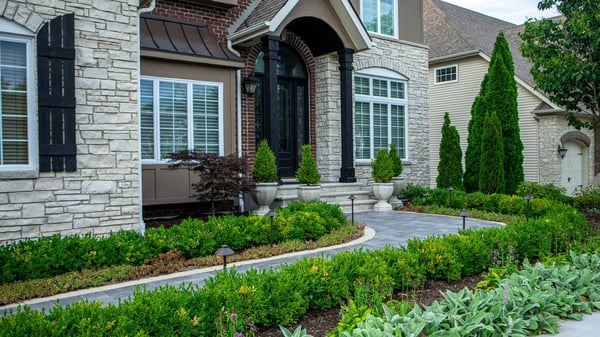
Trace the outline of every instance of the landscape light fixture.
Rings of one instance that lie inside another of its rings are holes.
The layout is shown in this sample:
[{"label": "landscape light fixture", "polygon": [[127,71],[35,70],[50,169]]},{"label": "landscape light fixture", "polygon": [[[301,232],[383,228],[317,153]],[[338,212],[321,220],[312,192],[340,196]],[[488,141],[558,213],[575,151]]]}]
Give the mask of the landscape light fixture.
[{"label": "landscape light fixture", "polygon": [[466,224],[466,217],[468,216],[468,212],[467,211],[463,209],[460,213],[460,215],[462,218],[462,229],[465,230]]},{"label": "landscape light fixture", "polygon": [[257,77],[250,75],[244,79],[243,85],[244,87],[244,92],[249,95],[254,95],[257,87],[260,81]]},{"label": "landscape light fixture", "polygon": [[273,221],[274,223],[274,217],[278,214],[274,211],[272,211],[267,214],[270,218],[270,245],[273,246],[273,236],[274,226]]},{"label": "landscape light fixture", "polygon": [[348,199],[351,200],[351,220],[354,225],[354,205],[355,195],[353,194],[351,194]]},{"label": "landscape light fixture", "polygon": [[224,257],[223,258],[223,268],[224,272],[226,270],[227,256],[230,256],[234,254],[235,252],[226,245],[221,245],[221,247],[216,251],[215,255]]},{"label": "landscape light fixture", "polygon": [[451,185],[449,188],[448,186],[449,196],[449,207],[452,208],[452,193],[454,190],[454,189]]},{"label": "landscape light fixture", "polygon": [[558,146],[558,152],[562,160],[565,156],[568,150],[568,149],[560,144]]},{"label": "landscape light fixture", "polygon": [[531,200],[532,198],[533,200],[533,196],[529,195],[527,195],[524,197],[526,201],[526,220],[528,223],[529,213],[529,204]]}]

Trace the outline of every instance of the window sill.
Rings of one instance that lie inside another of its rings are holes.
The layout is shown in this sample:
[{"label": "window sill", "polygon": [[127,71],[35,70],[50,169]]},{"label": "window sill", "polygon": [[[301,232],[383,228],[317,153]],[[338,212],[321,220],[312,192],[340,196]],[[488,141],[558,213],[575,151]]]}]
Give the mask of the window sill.
[{"label": "window sill", "polygon": [[8,179],[12,180],[23,179],[31,179],[36,178],[39,176],[37,171],[35,170],[24,170],[22,171],[0,171],[0,179]]}]

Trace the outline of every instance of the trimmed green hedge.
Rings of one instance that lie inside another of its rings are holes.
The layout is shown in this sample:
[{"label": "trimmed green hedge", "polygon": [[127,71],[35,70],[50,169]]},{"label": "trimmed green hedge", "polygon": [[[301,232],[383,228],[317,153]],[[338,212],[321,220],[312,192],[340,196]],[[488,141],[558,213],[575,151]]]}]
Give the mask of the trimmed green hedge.
[{"label": "trimmed green hedge", "polygon": [[[211,218],[206,221],[189,218],[179,225],[168,228],[149,228],[144,235],[131,231],[121,231],[104,238],[96,238],[89,234],[82,237],[76,236],[63,237],[55,236],[0,246],[0,285],[14,281],[50,277],[72,271],[127,264],[134,265],[141,265],[151,258],[176,249],[186,258],[191,258],[212,255],[222,244],[226,244],[235,251],[251,247],[271,243],[271,225],[269,217],[251,216],[224,216]],[[289,206],[280,210],[273,220],[273,243],[291,240],[314,240],[342,226],[347,219],[339,207],[321,202],[304,203],[300,202],[292,202]]]},{"label": "trimmed green hedge", "polygon": [[[569,206],[549,201],[549,207],[540,207],[538,219],[516,225],[510,224],[505,227],[465,231],[455,235],[409,240],[407,247],[390,247],[374,251],[358,250],[336,254],[329,259],[318,257],[308,258],[275,270],[251,270],[241,274],[233,270],[218,273],[201,288],[186,286],[177,287],[167,286],[151,291],[137,290],[133,296],[116,306],[101,307],[97,304],[79,303],[51,309],[47,315],[21,308],[17,313],[0,319],[0,336],[106,336],[110,335],[151,336],[216,336],[217,322],[223,311],[234,312],[243,319],[252,318],[257,324],[267,326],[287,325],[295,321],[310,309],[325,309],[340,305],[340,301],[359,292],[370,291],[386,294],[397,288],[404,291],[421,288],[427,278],[454,280],[461,276],[478,273],[495,264],[549,255],[575,247],[586,239],[588,226],[584,216]],[[297,207],[304,210],[313,206],[294,205],[281,213],[298,211]]]}]

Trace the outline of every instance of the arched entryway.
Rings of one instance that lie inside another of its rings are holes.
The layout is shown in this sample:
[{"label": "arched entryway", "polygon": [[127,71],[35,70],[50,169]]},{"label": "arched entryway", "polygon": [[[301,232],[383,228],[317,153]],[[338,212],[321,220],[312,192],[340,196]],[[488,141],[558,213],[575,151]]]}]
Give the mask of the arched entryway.
[{"label": "arched entryway", "polygon": [[264,56],[262,51],[257,58],[254,70],[255,74],[260,80],[256,92],[255,100],[256,128],[256,143],[263,139],[267,139],[277,155],[280,178],[293,177],[299,164],[301,145],[309,143],[308,92],[308,79],[306,65],[298,53],[292,47],[282,43],[279,48],[279,61],[277,65],[277,94],[276,123],[270,127],[277,129],[277,137],[272,137],[272,133],[266,129],[269,124],[268,118],[264,108],[266,104],[264,90],[265,84]]}]

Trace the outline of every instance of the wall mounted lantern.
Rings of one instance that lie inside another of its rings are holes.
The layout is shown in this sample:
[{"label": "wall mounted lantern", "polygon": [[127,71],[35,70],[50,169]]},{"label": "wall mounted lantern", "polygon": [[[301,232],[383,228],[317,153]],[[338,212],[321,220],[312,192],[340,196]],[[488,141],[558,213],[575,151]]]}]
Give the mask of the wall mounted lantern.
[{"label": "wall mounted lantern", "polygon": [[568,149],[560,144],[558,146],[558,152],[562,160],[565,156],[568,150]]},{"label": "wall mounted lantern", "polygon": [[260,81],[257,77],[250,75],[244,79],[243,85],[244,87],[244,92],[249,95],[254,95],[257,87]]}]

